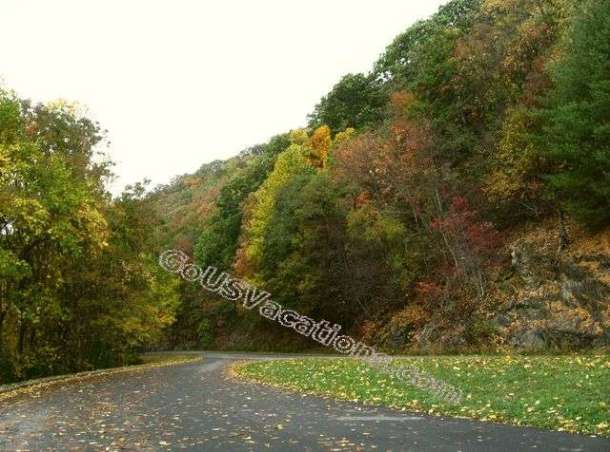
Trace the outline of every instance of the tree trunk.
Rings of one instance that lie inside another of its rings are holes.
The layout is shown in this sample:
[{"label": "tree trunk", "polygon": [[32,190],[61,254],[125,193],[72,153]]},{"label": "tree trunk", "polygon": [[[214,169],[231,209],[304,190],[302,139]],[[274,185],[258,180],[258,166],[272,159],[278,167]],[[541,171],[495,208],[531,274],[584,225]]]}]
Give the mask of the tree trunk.
[{"label": "tree trunk", "polygon": [[565,222],[565,214],[562,208],[559,209],[560,222],[559,229],[560,227],[559,236],[560,240],[559,247],[559,253],[560,253],[568,248],[570,243],[567,228]]},{"label": "tree trunk", "polygon": [[25,342],[25,337],[26,331],[25,324],[23,316],[23,313],[20,313],[19,320],[19,327],[18,348],[18,353],[20,356],[23,355]]},{"label": "tree trunk", "polygon": [[6,309],[0,309],[0,350],[2,350],[3,344],[3,323],[6,317],[8,310]]}]

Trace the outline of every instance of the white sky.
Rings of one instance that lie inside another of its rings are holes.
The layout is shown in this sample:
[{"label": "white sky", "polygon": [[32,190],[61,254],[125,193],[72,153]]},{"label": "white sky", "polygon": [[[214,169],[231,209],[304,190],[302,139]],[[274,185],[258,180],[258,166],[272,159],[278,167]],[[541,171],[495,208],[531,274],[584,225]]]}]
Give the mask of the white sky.
[{"label": "white sky", "polygon": [[197,1],[193,0],[0,0],[0,79],[22,97],[44,102],[59,98],[77,101],[88,108],[90,115],[108,129],[111,142],[109,150],[118,177],[111,187],[116,194],[124,185],[148,177],[155,183],[166,183],[175,175],[194,171],[203,163],[234,155],[247,146],[265,141],[273,135],[305,125],[307,114],[341,77],[348,72],[366,72],[395,36],[415,21],[433,14],[445,0],[242,0]]}]

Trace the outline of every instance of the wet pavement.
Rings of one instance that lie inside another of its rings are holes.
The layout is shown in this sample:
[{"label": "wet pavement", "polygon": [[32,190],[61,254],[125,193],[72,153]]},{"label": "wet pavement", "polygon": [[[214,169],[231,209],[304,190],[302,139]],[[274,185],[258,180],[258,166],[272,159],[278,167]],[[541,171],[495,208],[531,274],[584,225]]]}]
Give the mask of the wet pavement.
[{"label": "wet pavement", "polygon": [[238,359],[270,359],[265,355],[206,353],[205,361],[102,377],[53,388],[39,395],[31,394],[0,402],[0,451],[80,450],[136,451],[193,450],[259,451],[264,450],[296,451],[300,450],[467,451],[610,451],[610,441],[606,439],[460,419],[429,416],[293,393],[269,387],[237,381],[226,376],[224,366]]}]

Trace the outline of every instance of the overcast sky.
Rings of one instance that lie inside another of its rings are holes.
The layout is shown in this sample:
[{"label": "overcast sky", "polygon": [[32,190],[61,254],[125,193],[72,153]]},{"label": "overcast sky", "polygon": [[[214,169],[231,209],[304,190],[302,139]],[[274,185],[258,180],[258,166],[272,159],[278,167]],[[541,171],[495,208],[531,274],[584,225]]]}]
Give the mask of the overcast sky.
[{"label": "overcast sky", "polygon": [[5,87],[13,89],[21,96],[44,102],[60,98],[77,101],[87,107],[90,115],[108,129],[111,142],[108,150],[118,177],[111,187],[115,193],[128,183],[149,178],[155,183],[166,183],[175,175],[194,171],[203,163],[235,155],[246,146],[266,141],[270,136],[305,125],[307,115],[322,96],[347,72],[367,72],[393,38],[414,22],[435,12],[444,0],[311,0],[307,1],[279,0],[200,0],[0,0],[0,76]]}]

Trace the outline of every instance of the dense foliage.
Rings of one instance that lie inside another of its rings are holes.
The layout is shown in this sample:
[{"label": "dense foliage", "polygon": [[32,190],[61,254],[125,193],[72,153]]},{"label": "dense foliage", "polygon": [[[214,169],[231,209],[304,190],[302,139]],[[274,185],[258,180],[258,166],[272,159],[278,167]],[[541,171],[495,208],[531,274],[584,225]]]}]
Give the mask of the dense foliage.
[{"label": "dense foliage", "polygon": [[172,323],[177,299],[175,292],[176,284],[158,269],[152,241],[157,221],[140,185],[128,190],[118,199],[111,201],[102,184],[108,173],[108,164],[96,156],[95,147],[104,138],[97,124],[81,116],[75,108],[62,103],[33,106],[2,90],[0,98],[0,381],[127,363],[138,347],[158,340],[164,326]]},{"label": "dense foliage", "polygon": [[[165,241],[191,251],[199,264],[218,266],[267,289],[277,301],[304,314],[333,321],[354,334],[389,347],[420,343],[489,343],[495,332],[489,321],[510,263],[505,243],[521,225],[556,224],[550,230],[562,248],[568,243],[565,223],[575,220],[585,227],[604,228],[609,224],[608,137],[609,88],[608,5],[604,1],[534,0],[452,0],[427,20],[418,22],[393,41],[368,74],[348,74],[315,106],[306,129],[294,130],[222,164],[223,178],[195,177],[208,197],[203,203],[193,200],[183,205],[204,213],[193,221],[201,231],[181,243],[168,234]],[[264,320],[214,296],[185,288],[192,302],[184,304],[171,341],[174,345],[252,348],[300,348],[307,345],[284,331],[270,330]],[[173,222],[184,220],[168,211],[165,199],[188,177],[156,192],[161,214]]]},{"label": "dense foliage", "polygon": [[551,191],[564,206],[578,219],[592,226],[605,226],[610,220],[610,210],[607,203],[610,198],[610,58],[610,22],[609,5],[602,1],[582,3],[563,44],[567,55],[551,68],[551,75],[554,85],[548,96],[547,108],[544,112],[543,152],[553,166],[553,170],[548,179]]}]

